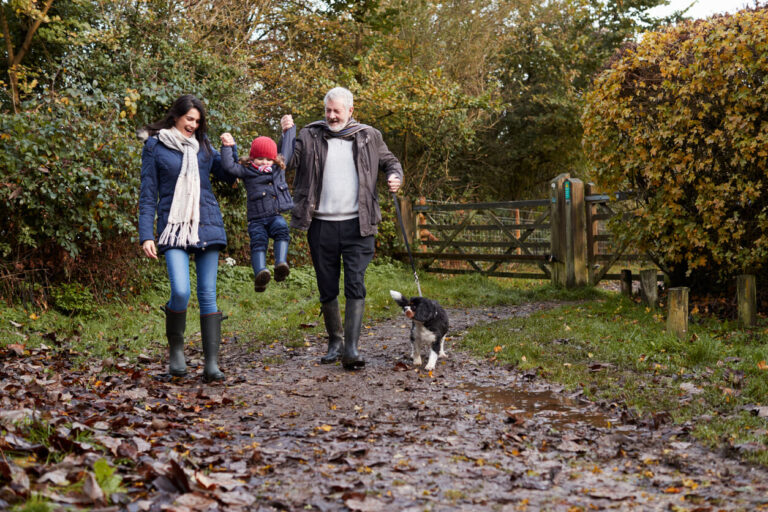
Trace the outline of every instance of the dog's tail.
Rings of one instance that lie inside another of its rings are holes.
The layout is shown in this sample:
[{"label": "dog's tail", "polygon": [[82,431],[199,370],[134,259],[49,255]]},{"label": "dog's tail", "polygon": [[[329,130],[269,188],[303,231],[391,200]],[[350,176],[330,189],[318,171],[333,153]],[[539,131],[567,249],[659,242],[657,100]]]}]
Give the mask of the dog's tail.
[{"label": "dog's tail", "polygon": [[398,291],[390,290],[390,294],[391,296],[398,305],[402,307],[405,307],[408,303],[407,299],[399,292]]}]

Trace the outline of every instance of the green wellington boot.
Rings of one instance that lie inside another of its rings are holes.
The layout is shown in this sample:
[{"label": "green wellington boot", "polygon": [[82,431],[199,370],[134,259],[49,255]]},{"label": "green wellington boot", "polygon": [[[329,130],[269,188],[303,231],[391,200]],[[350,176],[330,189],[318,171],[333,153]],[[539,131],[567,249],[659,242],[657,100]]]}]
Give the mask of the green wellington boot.
[{"label": "green wellington boot", "polygon": [[342,358],[342,366],[347,370],[353,370],[361,368],[365,366],[365,362],[358,352],[358,344],[365,305],[365,299],[347,299],[345,310],[344,339],[344,350]]},{"label": "green wellington boot", "polygon": [[184,353],[184,336],[186,324],[186,310],[182,311],[173,311],[166,306],[163,307],[166,317],[166,332],[169,348],[169,375],[177,377],[184,377],[187,373],[186,361]]},{"label": "green wellington boot", "polygon": [[335,362],[341,358],[344,338],[344,334],[339,306],[338,299],[334,299],[325,303],[321,303],[321,308],[327,333],[329,337],[327,354],[320,359],[321,364],[327,364]]},{"label": "green wellington boot", "polygon": [[217,312],[200,316],[202,343],[204,358],[204,367],[203,378],[204,382],[210,382],[224,380],[224,374],[218,369],[218,360],[221,338],[221,332],[222,312]]}]

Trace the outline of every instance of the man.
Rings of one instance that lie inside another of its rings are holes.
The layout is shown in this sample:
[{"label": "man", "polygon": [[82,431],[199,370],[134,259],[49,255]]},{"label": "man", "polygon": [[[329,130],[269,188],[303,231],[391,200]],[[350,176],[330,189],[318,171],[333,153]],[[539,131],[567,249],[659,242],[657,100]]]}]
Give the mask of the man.
[{"label": "man", "polygon": [[[401,164],[388,149],[379,131],[353,120],[353,96],[349,90],[337,86],[325,95],[325,120],[311,123],[299,132],[290,166],[296,170],[294,185],[294,205],[291,226],[306,231],[320,296],[321,308],[329,338],[327,354],[321,358],[321,363],[332,363],[341,358],[343,367],[348,370],[362,368],[366,363],[357,352],[366,292],[364,281],[365,271],[373,256],[378,223],[381,219],[376,193],[377,174],[381,171],[386,174],[389,190],[395,192],[399,189],[403,175]],[[343,327],[338,301],[341,261],[344,265],[344,291],[346,306]]]}]

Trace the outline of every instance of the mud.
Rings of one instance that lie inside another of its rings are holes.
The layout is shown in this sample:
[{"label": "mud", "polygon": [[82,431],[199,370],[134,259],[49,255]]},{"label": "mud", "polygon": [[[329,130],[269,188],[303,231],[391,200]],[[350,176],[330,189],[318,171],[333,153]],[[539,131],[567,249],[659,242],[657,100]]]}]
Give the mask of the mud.
[{"label": "mud", "polygon": [[[482,322],[529,314],[552,304],[534,304],[517,307],[449,311],[452,326],[447,359],[441,359],[431,375],[409,365],[408,323],[402,318],[365,327],[360,346],[368,363],[363,371],[349,373],[337,365],[318,365],[325,348],[325,339],[307,338],[308,347],[288,351],[277,347],[236,357],[249,368],[237,384],[226,388],[226,395],[242,406],[210,414],[210,425],[233,433],[229,450],[249,452],[262,466],[248,476],[248,487],[258,495],[259,509],[377,510],[580,510],[609,509],[632,510],[754,510],[768,503],[768,480],[766,472],[705,450],[690,439],[687,426],[632,425],[622,422],[622,411],[599,406],[526,373],[477,359],[453,348],[465,329]],[[282,364],[264,365],[263,361],[283,358]]]}]

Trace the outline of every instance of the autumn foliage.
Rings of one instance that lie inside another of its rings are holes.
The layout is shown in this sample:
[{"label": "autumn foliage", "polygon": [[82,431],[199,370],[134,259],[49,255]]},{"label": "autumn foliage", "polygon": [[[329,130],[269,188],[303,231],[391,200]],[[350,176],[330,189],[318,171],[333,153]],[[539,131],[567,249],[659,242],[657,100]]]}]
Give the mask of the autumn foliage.
[{"label": "autumn foliage", "polygon": [[588,96],[583,121],[585,130],[584,145],[594,164],[594,179],[604,190],[631,190],[636,192],[633,209],[614,226],[624,239],[649,252],[675,284],[685,284],[701,290],[712,289],[736,273],[758,273],[768,262],[768,151],[768,9],[762,8],[681,24],[666,30],[646,34],[639,43],[632,43],[617,52],[608,68],[596,79]]}]

